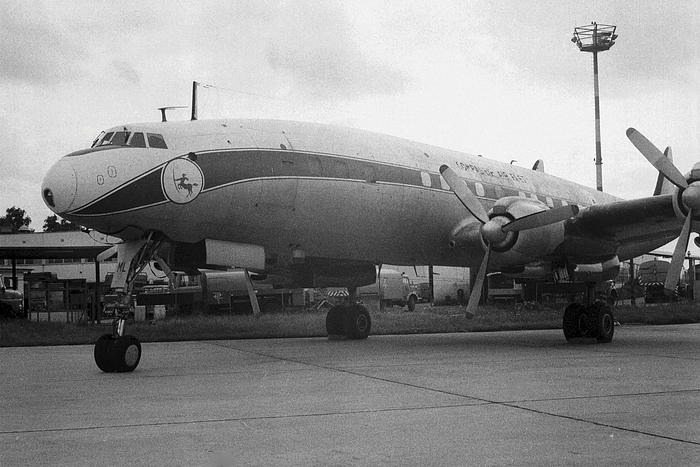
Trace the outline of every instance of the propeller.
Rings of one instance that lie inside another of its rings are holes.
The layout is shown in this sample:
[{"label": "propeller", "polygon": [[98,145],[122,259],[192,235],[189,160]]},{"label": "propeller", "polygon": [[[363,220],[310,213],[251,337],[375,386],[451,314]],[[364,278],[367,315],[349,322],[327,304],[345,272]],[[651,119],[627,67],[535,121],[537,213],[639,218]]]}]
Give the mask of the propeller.
[{"label": "propeller", "polygon": [[[673,293],[679,279],[688,245],[691,231],[693,215],[700,211],[700,181],[694,181],[688,182],[685,177],[675,166],[670,158],[671,150],[667,148],[666,153],[662,153],[655,145],[634,128],[629,128],[626,133],[631,142],[640,152],[660,173],[681,190],[680,198],[683,205],[688,211],[672,257],[671,265],[667,274],[664,287],[666,294]],[[694,173],[699,168],[697,164],[693,168]]]},{"label": "propeller", "polygon": [[457,175],[448,165],[441,165],[440,172],[452,191],[469,212],[482,224],[480,231],[483,240],[487,247],[476,277],[466,308],[466,318],[472,318],[475,314],[483,286],[493,246],[502,243],[507,239],[510,232],[515,232],[542,227],[566,220],[576,215],[580,209],[575,205],[568,205],[535,213],[510,221],[501,216],[490,219],[482,204],[469,188],[464,180]]}]

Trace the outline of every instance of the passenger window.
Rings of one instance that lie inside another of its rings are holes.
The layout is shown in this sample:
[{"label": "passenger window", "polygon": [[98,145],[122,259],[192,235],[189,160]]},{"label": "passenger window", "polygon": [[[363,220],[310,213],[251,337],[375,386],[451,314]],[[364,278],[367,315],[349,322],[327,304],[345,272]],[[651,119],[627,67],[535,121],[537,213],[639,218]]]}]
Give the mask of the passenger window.
[{"label": "passenger window", "polygon": [[553,208],[554,206],[554,205],[553,201],[551,197],[546,197],[546,203],[548,207]]},{"label": "passenger window", "polygon": [[158,134],[148,133],[147,135],[148,143],[149,147],[154,148],[167,149],[167,146],[162,135]]},{"label": "passenger window", "polygon": [[485,192],[484,187],[481,183],[477,182],[475,184],[475,189],[477,196],[485,196]]},{"label": "passenger window", "polygon": [[450,188],[448,184],[441,174],[439,177],[440,181],[441,188],[445,190],[450,190]]},{"label": "passenger window", "polygon": [[421,172],[421,179],[423,186],[427,187],[431,187],[432,184],[431,183],[430,175],[429,174],[425,172]]},{"label": "passenger window", "polygon": [[135,147],[145,148],[146,146],[144,134],[139,132],[140,133],[134,133],[129,143],[130,146]]}]

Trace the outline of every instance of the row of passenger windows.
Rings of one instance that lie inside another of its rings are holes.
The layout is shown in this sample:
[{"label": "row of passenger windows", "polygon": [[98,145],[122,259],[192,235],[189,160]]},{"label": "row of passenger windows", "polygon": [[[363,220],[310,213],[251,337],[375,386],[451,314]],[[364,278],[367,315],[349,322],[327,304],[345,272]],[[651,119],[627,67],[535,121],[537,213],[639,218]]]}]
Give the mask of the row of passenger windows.
[{"label": "row of passenger windows", "polygon": [[[499,199],[508,196],[517,196],[523,198],[529,198],[541,201],[551,208],[568,205],[567,201],[539,195],[511,189],[496,185],[485,185],[480,182],[465,181],[472,192],[478,196],[493,199]],[[432,175],[425,172],[421,172],[421,179],[423,186],[430,188],[439,186],[445,190],[450,190],[450,188],[442,176],[436,175]],[[439,182],[433,179],[438,178]]]},{"label": "row of passenger windows", "polygon": [[[376,182],[380,178],[384,181],[391,181],[401,183],[410,183],[415,180],[413,175],[409,176],[404,172],[402,176],[397,172],[385,172],[378,179],[378,170],[374,165],[356,164],[349,166],[346,161],[338,159],[329,159],[323,160],[313,157],[309,159],[310,170],[313,175],[337,178],[360,178],[370,182]],[[480,182],[465,181],[470,189],[476,196],[492,199],[498,199],[508,196],[516,196],[524,198],[529,198],[541,201],[551,208],[570,204],[564,200],[511,189],[497,185],[484,184]],[[449,186],[443,177],[438,174],[420,171],[421,185],[428,188],[440,188],[444,190],[450,190]],[[293,161],[287,163],[293,166]]]},{"label": "row of passenger windows", "polygon": [[151,148],[168,149],[167,144],[161,134],[149,133],[135,132],[121,131],[115,132],[102,132],[93,142],[92,147],[105,146],[109,145],[126,146],[145,148],[149,147]]}]

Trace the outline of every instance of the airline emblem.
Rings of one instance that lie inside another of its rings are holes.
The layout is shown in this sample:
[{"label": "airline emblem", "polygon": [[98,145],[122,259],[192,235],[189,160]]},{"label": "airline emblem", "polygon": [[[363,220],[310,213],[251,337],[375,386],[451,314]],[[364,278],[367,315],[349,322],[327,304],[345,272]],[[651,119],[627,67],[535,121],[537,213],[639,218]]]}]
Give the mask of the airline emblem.
[{"label": "airline emblem", "polygon": [[179,158],[171,161],[165,166],[162,175],[162,183],[163,191],[168,199],[173,202],[179,204],[186,204],[193,200],[198,196],[202,189],[204,178],[200,167],[194,162],[186,158]]}]

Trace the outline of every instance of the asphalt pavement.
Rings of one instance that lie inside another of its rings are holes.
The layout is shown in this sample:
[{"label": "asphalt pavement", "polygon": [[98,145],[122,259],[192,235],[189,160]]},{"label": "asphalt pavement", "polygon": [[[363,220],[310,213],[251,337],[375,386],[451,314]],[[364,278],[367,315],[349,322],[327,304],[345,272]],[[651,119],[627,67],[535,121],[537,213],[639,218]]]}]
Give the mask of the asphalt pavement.
[{"label": "asphalt pavement", "polygon": [[566,343],[561,331],[535,331],[388,336],[371,336],[365,341],[332,341],[322,338],[218,341],[144,344],[142,361],[134,373],[108,374],[99,371],[93,361],[92,346],[0,348],[0,466],[78,466],[115,465],[212,466],[331,465],[340,466],[583,465],[700,465],[700,325],[676,326],[621,326],[611,344]]}]

